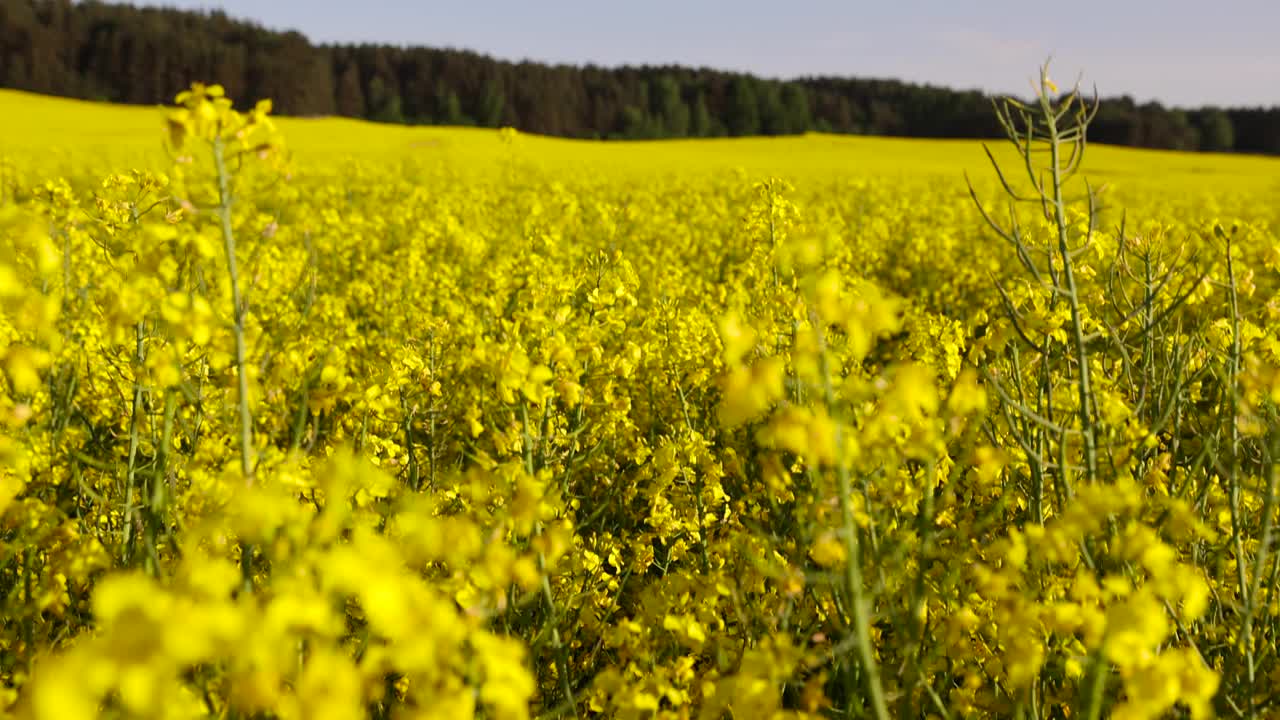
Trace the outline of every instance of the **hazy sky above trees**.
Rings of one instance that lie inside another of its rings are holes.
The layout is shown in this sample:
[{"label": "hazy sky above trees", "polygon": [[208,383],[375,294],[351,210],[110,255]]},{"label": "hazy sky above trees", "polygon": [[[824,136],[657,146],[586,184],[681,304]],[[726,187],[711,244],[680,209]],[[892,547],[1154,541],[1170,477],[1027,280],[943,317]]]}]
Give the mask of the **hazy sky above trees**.
[{"label": "hazy sky above trees", "polygon": [[1077,0],[1071,3],[1000,0],[794,0],[649,0],[642,2],[563,0],[454,0],[140,0],[142,4],[221,10],[275,29],[297,29],[316,42],[369,42],[471,49],[504,59],[581,64],[679,64],[745,71],[780,78],[820,74],[885,77],[950,86],[1026,94],[1036,65],[1052,53],[1056,77],[1062,85],[1084,72],[1086,84],[1096,83],[1103,96],[1129,94],[1141,101],[1152,99],[1175,105],[1280,105],[1280,0]]}]

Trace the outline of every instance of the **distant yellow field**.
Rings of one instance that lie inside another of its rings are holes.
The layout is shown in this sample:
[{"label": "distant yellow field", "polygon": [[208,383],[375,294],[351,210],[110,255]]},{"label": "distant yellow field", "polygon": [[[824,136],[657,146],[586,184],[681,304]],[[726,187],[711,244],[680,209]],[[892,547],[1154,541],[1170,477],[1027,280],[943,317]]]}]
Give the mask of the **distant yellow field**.
[{"label": "distant yellow field", "polygon": [[[523,161],[552,172],[573,171],[631,174],[690,175],[742,170],[753,175],[778,175],[794,181],[838,177],[914,177],[938,175],[959,179],[963,171],[984,179],[989,169],[979,141],[915,139],[810,134],[777,138],[713,139],[658,141],[585,141],[521,135],[516,155]],[[92,103],[0,89],[1,154],[40,159],[55,166],[64,162],[82,168],[89,157],[106,166],[126,162],[164,164],[161,142],[164,109]],[[276,118],[295,159],[303,163],[341,156],[445,163],[453,169],[485,170],[513,155],[493,129],[398,126],[335,118]],[[1089,152],[1088,176],[1131,189],[1154,189],[1172,193],[1280,192],[1280,158],[1157,151],[1098,146]],[[1006,141],[988,142],[1003,160],[1014,159]]]}]

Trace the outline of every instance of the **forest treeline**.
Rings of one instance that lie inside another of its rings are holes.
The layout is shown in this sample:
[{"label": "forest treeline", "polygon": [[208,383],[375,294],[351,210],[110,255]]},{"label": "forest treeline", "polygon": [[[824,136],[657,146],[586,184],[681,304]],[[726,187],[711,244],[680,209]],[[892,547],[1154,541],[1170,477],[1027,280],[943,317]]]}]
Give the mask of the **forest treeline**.
[{"label": "forest treeline", "polygon": [[[470,51],[384,45],[318,45],[296,32],[278,32],[216,12],[196,12],[72,0],[0,0],[0,86],[62,96],[136,104],[166,103],[193,80],[217,80],[236,99],[272,98],[279,114],[347,116],[396,123],[504,126],[550,135],[595,138],[656,138],[795,134],[808,131],[923,137],[1000,137],[987,95],[891,80],[815,77],[783,81],[713,70],[665,66],[610,68],[502,61]],[[1280,107],[1175,109],[1122,97],[1105,99],[1090,130],[1093,141],[1140,147],[1280,154]]]}]

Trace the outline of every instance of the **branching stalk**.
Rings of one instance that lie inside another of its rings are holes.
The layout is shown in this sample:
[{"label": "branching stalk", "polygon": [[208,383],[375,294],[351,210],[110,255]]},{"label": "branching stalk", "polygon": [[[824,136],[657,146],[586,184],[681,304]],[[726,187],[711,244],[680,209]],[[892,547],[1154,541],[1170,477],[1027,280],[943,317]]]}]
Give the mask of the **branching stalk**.
[{"label": "branching stalk", "polygon": [[[1062,188],[1064,180],[1060,156],[1061,137],[1057,117],[1052,110],[1047,94],[1041,93],[1041,103],[1047,128],[1049,146],[1051,155],[1050,168],[1052,180],[1052,205],[1057,234],[1059,252],[1062,263],[1062,279],[1069,303],[1078,371],[1079,415],[1083,437],[1087,478],[1092,484],[1097,477],[1096,436],[1092,413],[1093,400],[1088,355],[1085,343],[1078,290],[1076,285]],[[1047,70],[1042,70],[1042,85],[1047,81]],[[1083,140],[1083,129],[1078,137]]]}]

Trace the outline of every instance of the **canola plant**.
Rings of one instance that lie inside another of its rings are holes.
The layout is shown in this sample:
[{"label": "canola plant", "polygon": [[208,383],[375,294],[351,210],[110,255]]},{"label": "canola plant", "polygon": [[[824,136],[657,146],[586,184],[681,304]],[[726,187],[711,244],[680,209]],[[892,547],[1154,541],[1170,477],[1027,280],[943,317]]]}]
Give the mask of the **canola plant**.
[{"label": "canola plant", "polygon": [[390,128],[337,120],[275,120],[266,101],[239,113],[218,86],[195,85],[164,113],[4,94],[0,105],[12,126],[0,153],[0,705],[13,718],[656,718],[1277,717],[1280,712],[1280,552],[1275,551],[1280,448],[1280,255],[1276,160],[1087,147],[1088,101],[1059,93],[1043,72],[1036,101],[998,106],[1011,140],[984,153],[979,143],[826,137],[596,144],[463,129]]}]

